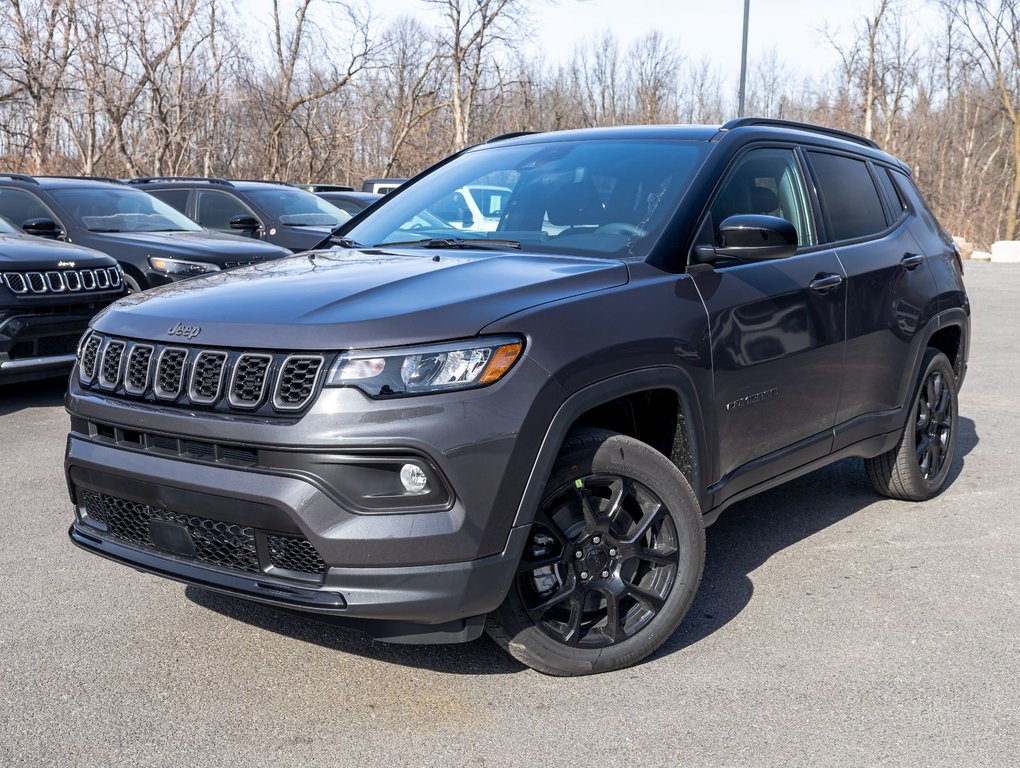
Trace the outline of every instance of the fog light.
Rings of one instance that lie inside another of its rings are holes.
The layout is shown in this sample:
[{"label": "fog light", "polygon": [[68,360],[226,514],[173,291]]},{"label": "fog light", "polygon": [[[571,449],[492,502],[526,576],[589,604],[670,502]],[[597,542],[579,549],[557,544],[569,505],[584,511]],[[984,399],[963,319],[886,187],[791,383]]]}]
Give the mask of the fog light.
[{"label": "fog light", "polygon": [[420,494],[428,492],[428,479],[424,471],[418,466],[414,464],[404,464],[400,471],[400,480],[405,490],[409,493],[416,494]]}]

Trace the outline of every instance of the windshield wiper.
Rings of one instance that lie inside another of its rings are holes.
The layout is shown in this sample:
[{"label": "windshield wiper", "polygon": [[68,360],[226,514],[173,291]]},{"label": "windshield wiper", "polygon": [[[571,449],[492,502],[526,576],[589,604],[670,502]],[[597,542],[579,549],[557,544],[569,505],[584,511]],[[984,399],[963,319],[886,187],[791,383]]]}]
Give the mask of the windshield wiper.
[{"label": "windshield wiper", "polygon": [[122,230],[115,228],[89,228],[88,230],[89,232],[104,233],[118,233],[122,231]]},{"label": "windshield wiper", "polygon": [[377,243],[374,248],[388,247],[417,247],[433,249],[473,249],[494,250],[515,249],[520,250],[521,246],[520,242],[515,240],[506,240],[479,238],[433,238],[411,241]]}]

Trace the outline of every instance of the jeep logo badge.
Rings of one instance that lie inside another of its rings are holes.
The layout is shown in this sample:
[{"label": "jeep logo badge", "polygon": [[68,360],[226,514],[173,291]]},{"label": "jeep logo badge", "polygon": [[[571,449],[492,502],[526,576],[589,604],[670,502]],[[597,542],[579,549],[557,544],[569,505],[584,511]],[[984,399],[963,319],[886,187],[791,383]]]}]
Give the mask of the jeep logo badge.
[{"label": "jeep logo badge", "polygon": [[58,268],[74,268],[76,262],[72,261],[59,261],[57,265]]},{"label": "jeep logo badge", "polygon": [[200,326],[189,326],[178,322],[176,326],[172,327],[168,330],[168,334],[172,336],[179,336],[184,337],[190,340],[194,338],[200,334],[201,330]]}]

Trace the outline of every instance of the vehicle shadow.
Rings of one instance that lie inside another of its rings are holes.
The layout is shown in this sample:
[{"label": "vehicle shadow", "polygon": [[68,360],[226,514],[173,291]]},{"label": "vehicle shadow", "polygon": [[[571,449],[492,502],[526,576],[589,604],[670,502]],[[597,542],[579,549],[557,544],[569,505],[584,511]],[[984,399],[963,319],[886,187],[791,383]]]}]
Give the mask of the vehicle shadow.
[{"label": "vehicle shadow", "polygon": [[[738,615],[753,597],[753,584],[749,575],[775,554],[849,517],[883,499],[872,488],[861,459],[853,458],[840,461],[735,505],[723,513],[715,524],[706,530],[706,565],[698,593],[682,625],[652,658],[657,658],[687,647],[714,633]],[[959,417],[957,450],[945,486],[950,486],[962,472],[967,456],[980,441],[974,423],[970,418]]]},{"label": "vehicle shadow", "polygon": [[[872,489],[860,459],[846,459],[731,507],[707,531],[706,565],[699,592],[682,626],[651,658],[659,658],[685,648],[714,633],[738,615],[753,597],[753,583],[748,575],[776,553],[882,500]],[[403,646],[376,642],[361,633],[309,617],[190,586],[184,591],[187,598],[196,604],[220,614],[281,635],[335,650],[381,661],[452,674],[510,674],[526,669],[485,637],[471,643],[455,645]],[[979,441],[973,420],[960,417],[957,450],[947,483],[951,484],[962,471],[966,457]]]},{"label": "vehicle shadow", "polygon": [[62,406],[67,387],[67,377],[57,377],[57,378],[0,386],[0,417],[30,408]]}]

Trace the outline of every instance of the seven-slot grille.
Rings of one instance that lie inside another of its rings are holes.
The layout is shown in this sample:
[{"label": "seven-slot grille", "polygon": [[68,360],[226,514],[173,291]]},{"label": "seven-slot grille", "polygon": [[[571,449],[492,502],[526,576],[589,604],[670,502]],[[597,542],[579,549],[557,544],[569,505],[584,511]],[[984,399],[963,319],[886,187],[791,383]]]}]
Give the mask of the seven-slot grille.
[{"label": "seven-slot grille", "polygon": [[16,272],[6,272],[2,274],[2,283],[16,295],[23,296],[101,291],[120,288],[122,283],[121,273],[118,266],[92,269],[48,271]]},{"label": "seven-slot grille", "polygon": [[226,411],[296,413],[305,408],[315,396],[326,368],[327,357],[321,354],[277,353],[205,348],[132,341],[90,333],[81,346],[78,375],[82,385],[145,400]]},{"label": "seven-slot grille", "polygon": [[[103,525],[111,536],[143,548],[157,549],[150,533],[150,522],[165,521],[186,528],[195,549],[194,559],[223,568],[251,573],[259,573],[271,566],[300,574],[322,578],[328,567],[310,542],[303,536],[261,532],[249,526],[209,519],[119,498],[90,490],[81,490],[79,497],[80,508],[94,521]],[[261,563],[256,540],[265,537],[269,556]]]}]

